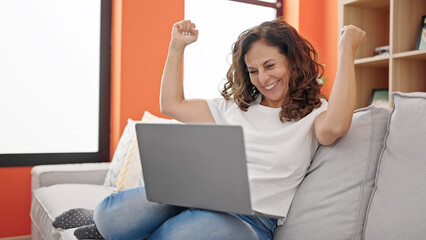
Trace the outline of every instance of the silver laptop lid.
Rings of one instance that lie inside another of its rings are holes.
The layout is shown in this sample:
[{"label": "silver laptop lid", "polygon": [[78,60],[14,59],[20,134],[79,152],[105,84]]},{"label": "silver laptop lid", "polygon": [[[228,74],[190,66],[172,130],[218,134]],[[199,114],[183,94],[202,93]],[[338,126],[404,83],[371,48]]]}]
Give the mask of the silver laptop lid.
[{"label": "silver laptop lid", "polygon": [[230,212],[242,214],[252,214],[244,143],[243,132],[241,126],[233,126],[198,124],[143,124],[136,124],[137,136],[147,196],[149,201],[180,206],[206,209],[225,212]]}]

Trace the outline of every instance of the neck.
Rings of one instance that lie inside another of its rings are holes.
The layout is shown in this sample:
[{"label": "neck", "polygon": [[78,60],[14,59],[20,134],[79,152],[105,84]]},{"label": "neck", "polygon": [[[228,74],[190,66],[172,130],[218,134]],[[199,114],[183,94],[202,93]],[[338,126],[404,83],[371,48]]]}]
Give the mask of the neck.
[{"label": "neck", "polygon": [[289,100],[287,96],[286,96],[279,100],[275,101],[266,99],[262,94],[262,99],[260,103],[260,105],[272,108],[281,108],[286,104],[290,101]]}]

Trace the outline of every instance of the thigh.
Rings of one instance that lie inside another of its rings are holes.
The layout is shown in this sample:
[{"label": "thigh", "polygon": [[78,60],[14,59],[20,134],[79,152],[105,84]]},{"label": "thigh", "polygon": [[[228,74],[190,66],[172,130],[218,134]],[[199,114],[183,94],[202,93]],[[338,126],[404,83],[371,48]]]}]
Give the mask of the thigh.
[{"label": "thigh", "polygon": [[168,205],[149,202],[146,198],[145,188],[141,187],[122,191],[112,194],[99,203],[94,212],[94,220],[97,227],[102,236],[107,239],[140,239],[149,235],[165,221],[187,209]]},{"label": "thigh", "polygon": [[255,240],[259,239],[257,233],[245,222],[236,217],[229,214],[196,209],[189,209],[168,220],[159,227],[149,238],[151,240],[155,240],[159,239],[166,240],[170,239],[181,240],[201,239],[205,240],[212,239]]},{"label": "thigh", "polygon": [[277,220],[275,219],[256,216],[249,216],[238,214],[229,213],[232,215],[236,217],[249,224],[258,234],[260,239],[264,240],[268,240],[273,239],[273,235],[276,227]]}]

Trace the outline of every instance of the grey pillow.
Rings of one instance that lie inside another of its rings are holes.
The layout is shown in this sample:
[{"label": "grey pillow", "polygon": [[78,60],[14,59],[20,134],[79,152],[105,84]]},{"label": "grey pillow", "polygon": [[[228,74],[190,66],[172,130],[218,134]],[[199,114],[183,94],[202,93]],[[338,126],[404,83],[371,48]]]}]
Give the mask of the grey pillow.
[{"label": "grey pillow", "polygon": [[389,123],[388,130],[382,155],[379,163],[379,167],[376,180],[376,187],[373,192],[366,221],[365,234],[365,240],[377,240],[384,239],[389,240],[398,239],[411,240],[426,239],[426,229],[425,225],[426,221],[426,93],[403,93],[397,92],[392,95],[395,106]]},{"label": "grey pillow", "polygon": [[361,239],[365,215],[370,196],[374,186],[376,167],[383,144],[383,140],[386,133],[386,126],[392,109],[369,106],[369,107],[357,110],[354,114],[352,124],[346,136],[339,139],[331,146],[320,146],[314,157],[307,174],[297,191],[285,223],[276,229],[274,239],[297,240],[324,240]]}]

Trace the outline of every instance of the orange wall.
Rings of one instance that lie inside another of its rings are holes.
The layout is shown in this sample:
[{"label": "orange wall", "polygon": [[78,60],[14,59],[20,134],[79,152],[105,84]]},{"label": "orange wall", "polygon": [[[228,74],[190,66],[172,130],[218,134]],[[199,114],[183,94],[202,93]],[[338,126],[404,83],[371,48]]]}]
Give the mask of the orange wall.
[{"label": "orange wall", "polygon": [[31,167],[7,167],[3,168],[0,168],[0,238],[14,236],[26,235],[30,234],[30,217],[29,217],[31,193],[31,186],[30,188],[31,177],[30,173]]},{"label": "orange wall", "polygon": [[112,96],[112,132],[111,149],[114,149],[125,126],[126,126],[128,117],[135,120],[141,119],[144,111],[149,111],[154,114],[161,116],[159,108],[159,94],[162,72],[167,54],[172,24],[184,18],[184,0],[149,1],[132,0],[120,1],[122,10],[121,29],[113,29],[114,34],[114,38],[121,38],[121,48],[113,50],[113,56],[122,59],[113,64],[113,86],[120,86],[120,88],[113,89]]},{"label": "orange wall", "polygon": [[[158,103],[160,84],[163,66],[166,58],[172,24],[184,18],[184,0],[143,1],[139,0],[113,0],[112,68],[111,117],[111,149],[114,150],[128,118],[139,119],[145,110],[161,116]],[[326,74],[329,86],[334,78],[337,62],[337,0],[300,0],[298,22],[300,33],[310,40],[319,51],[321,62],[326,64]],[[31,195],[30,190],[31,177],[30,172],[31,167],[14,167],[12,168],[0,168],[0,238],[30,234],[30,220],[29,216]]]},{"label": "orange wall", "polygon": [[310,41],[318,52],[320,59],[320,63],[324,64],[324,76],[326,77],[327,81],[325,85],[322,89],[323,94],[329,97],[337,69],[338,30],[338,0],[300,0],[299,25],[299,33]]}]

